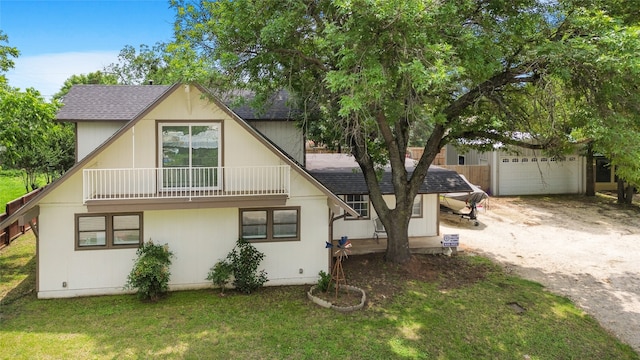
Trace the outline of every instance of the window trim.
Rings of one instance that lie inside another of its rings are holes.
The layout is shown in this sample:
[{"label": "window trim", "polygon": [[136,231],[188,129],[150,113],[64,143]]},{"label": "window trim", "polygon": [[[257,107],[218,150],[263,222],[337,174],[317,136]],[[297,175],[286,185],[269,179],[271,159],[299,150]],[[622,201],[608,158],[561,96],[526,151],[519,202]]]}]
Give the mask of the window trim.
[{"label": "window trim", "polygon": [[[239,216],[238,226],[239,224],[239,237],[243,238],[243,212],[260,211],[266,211],[267,215],[267,222],[266,226],[267,230],[266,238],[256,239],[244,239],[247,241],[252,243],[271,242],[277,242],[300,241],[301,237],[300,235],[301,229],[301,206],[292,206],[290,207],[257,208],[240,208],[238,212]],[[273,237],[274,219],[274,212],[279,210],[295,210],[297,214],[296,219],[296,237]]]},{"label": "window trim", "polygon": [[[411,218],[422,218],[423,216],[423,204],[424,198],[422,194],[417,194],[415,198],[413,203],[412,208]],[[420,202],[419,213],[417,214],[416,215],[413,211],[415,203],[417,198],[421,199],[418,201]]]},{"label": "window trim", "polygon": [[[75,235],[74,246],[75,251],[94,250],[105,250],[120,249],[139,248],[142,243],[144,238],[143,227],[143,212],[127,212],[125,213],[87,213],[75,214],[74,219],[74,231]],[[105,217],[105,228],[106,236],[105,245],[80,246],[79,242],[80,240],[79,222],[81,218],[89,218],[92,217]],[[115,230],[113,226],[114,222],[112,217],[117,216],[131,216],[133,215],[139,217],[139,228],[138,230],[140,235],[139,242],[134,244],[114,244],[114,232]]]},{"label": "window trim", "polygon": [[[172,120],[157,120],[155,125],[156,137],[156,168],[161,169],[157,181],[158,181],[157,188],[161,191],[172,191],[179,188],[164,187],[162,183],[162,173],[165,169],[163,161],[163,156],[162,151],[163,147],[162,130],[164,126],[188,126],[190,129],[195,126],[200,126],[213,125],[217,128],[218,134],[218,168],[224,167],[224,136],[223,121],[214,119],[208,120],[205,119],[201,120],[192,120],[188,121]],[[219,177],[217,184],[214,188],[217,189],[224,189],[224,176],[215,175]],[[190,163],[187,167],[190,169],[196,169],[192,163],[192,154],[189,155]],[[207,189],[207,187],[203,187],[200,189]]]},{"label": "window trim", "polygon": [[345,203],[357,211],[352,205],[354,203],[360,203],[364,204],[366,201],[353,201],[351,202],[347,200],[347,196],[359,196],[366,197],[367,215],[363,216],[358,212],[359,216],[355,217],[345,211],[344,213],[345,215],[344,220],[367,220],[371,219],[371,207],[370,198],[368,194],[346,194],[342,196]]}]

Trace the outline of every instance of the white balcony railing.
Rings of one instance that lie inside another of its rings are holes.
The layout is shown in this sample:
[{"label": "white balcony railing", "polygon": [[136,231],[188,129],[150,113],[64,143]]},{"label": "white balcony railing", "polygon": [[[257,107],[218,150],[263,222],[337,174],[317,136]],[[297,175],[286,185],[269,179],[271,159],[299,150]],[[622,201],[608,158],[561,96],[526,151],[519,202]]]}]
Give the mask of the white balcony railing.
[{"label": "white balcony railing", "polygon": [[192,198],[231,196],[274,195],[289,195],[290,189],[290,168],[287,164],[279,166],[229,167],[142,168],[102,169],[84,169],[83,174],[83,201],[94,200],[124,200],[147,199]]}]

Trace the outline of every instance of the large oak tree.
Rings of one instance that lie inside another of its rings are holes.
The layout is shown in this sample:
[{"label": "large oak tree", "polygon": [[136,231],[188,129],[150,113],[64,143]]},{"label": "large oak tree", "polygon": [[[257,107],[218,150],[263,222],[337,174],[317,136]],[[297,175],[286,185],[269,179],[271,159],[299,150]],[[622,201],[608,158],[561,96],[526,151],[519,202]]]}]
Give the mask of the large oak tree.
[{"label": "large oak tree", "polygon": [[[270,92],[285,88],[295,95],[308,120],[316,118],[325,133],[338,134],[358,162],[369,187],[371,200],[389,235],[386,257],[388,261],[405,262],[410,258],[407,232],[413,201],[433,159],[445,144],[456,141],[483,148],[495,143],[541,148],[560,156],[576,131],[589,132],[594,120],[606,124],[638,105],[634,96],[628,102],[615,100],[638,90],[638,28],[634,27],[633,6],[619,6],[623,1],[469,0],[291,0],[273,1],[239,0],[200,1],[172,0],[177,12],[175,47],[194,49],[200,61],[207,62],[217,69],[206,84],[221,89],[244,88],[256,91],[258,99],[267,99]],[[388,161],[391,166],[396,206],[388,206],[382,197],[375,168]],[[413,131],[424,140],[424,153],[411,174],[404,167],[405,152]],[[625,121],[638,121],[625,116]]]}]

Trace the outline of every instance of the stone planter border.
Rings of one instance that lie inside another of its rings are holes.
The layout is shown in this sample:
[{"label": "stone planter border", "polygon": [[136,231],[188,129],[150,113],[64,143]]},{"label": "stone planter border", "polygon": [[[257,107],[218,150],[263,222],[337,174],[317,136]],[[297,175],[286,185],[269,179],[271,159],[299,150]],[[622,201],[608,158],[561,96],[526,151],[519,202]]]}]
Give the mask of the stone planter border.
[{"label": "stone planter border", "polygon": [[362,309],[366,301],[366,295],[363,289],[354,286],[346,285],[340,285],[341,289],[346,289],[347,291],[358,292],[362,294],[361,299],[359,304],[351,306],[341,306],[335,305],[330,302],[320,298],[313,295],[314,291],[317,287],[317,285],[313,285],[307,293],[307,297],[313,302],[323,307],[332,309],[341,312],[350,312]]}]

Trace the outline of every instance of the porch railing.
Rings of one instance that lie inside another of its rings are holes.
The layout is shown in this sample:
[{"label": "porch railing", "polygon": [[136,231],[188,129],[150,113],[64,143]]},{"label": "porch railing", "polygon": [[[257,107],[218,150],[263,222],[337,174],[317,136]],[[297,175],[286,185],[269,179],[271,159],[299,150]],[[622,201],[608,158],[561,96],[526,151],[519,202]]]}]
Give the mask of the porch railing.
[{"label": "porch railing", "polygon": [[83,173],[83,201],[94,200],[124,200],[147,199],[194,198],[232,196],[273,195],[290,195],[290,166],[286,165],[275,166],[229,167],[184,167],[160,168],[85,169]]}]

